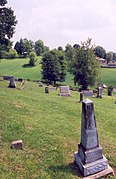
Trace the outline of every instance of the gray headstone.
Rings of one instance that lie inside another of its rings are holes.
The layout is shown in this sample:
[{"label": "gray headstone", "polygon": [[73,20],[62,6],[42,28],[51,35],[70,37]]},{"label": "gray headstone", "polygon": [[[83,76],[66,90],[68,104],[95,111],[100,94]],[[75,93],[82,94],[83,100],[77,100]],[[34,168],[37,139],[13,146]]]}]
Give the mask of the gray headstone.
[{"label": "gray headstone", "polygon": [[75,152],[74,155],[75,160],[80,170],[84,176],[86,176],[94,174],[103,170],[107,169],[108,167],[107,159],[102,155],[102,149],[99,144],[98,138],[98,134],[96,125],[96,121],[94,112],[94,108],[93,103],[91,100],[87,99],[82,102],[82,115],[81,134],[81,141],[79,145],[78,146],[78,152]]},{"label": "gray headstone", "polygon": [[22,140],[16,140],[18,141],[14,141],[11,143],[11,147],[12,149],[21,150],[23,149],[23,144]]},{"label": "gray headstone", "polygon": [[93,90],[88,90],[90,91],[83,91],[84,96],[89,97],[93,97]]},{"label": "gray headstone", "polygon": [[15,77],[11,76],[9,80],[9,88],[16,88],[16,86]]},{"label": "gray headstone", "polygon": [[48,95],[49,91],[49,87],[45,87],[45,93],[47,93]]},{"label": "gray headstone", "polygon": [[102,87],[98,87],[97,98],[102,98],[102,92],[103,88]]},{"label": "gray headstone", "polygon": [[38,82],[39,86],[39,87],[43,87],[43,83],[42,82]]},{"label": "gray headstone", "polygon": [[60,96],[70,96],[71,94],[70,93],[69,86],[60,86]]}]

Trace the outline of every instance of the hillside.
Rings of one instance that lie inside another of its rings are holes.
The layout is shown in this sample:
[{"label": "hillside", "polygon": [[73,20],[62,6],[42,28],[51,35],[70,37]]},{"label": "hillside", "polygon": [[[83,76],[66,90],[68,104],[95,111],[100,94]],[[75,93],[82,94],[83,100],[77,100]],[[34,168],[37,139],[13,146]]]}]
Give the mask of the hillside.
[{"label": "hillside", "polygon": [[[1,60],[0,65],[0,75],[14,75],[16,77],[23,77],[25,79],[37,80],[41,80],[41,66],[39,62],[40,62],[41,58],[40,57],[37,64],[38,65],[34,67],[30,67],[24,68],[23,66],[24,64],[28,64],[29,59],[21,59],[5,60],[7,59]],[[107,84],[105,85],[111,84],[115,86],[116,86],[116,77],[115,79],[116,74],[116,70],[114,67],[113,69],[109,68],[101,68],[100,71],[100,75],[101,79],[97,81],[100,82]],[[74,86],[73,80],[73,76],[68,73],[67,72],[66,81],[62,84],[67,84],[71,86]]]},{"label": "hillside", "polygon": [[[26,84],[26,88],[20,91],[20,83],[17,83],[17,89],[12,89],[8,88],[8,81],[0,81],[0,132],[1,136],[0,140],[0,178],[25,179],[33,178],[66,179],[73,179],[80,178],[77,169],[76,165],[74,163],[74,152],[77,151],[77,146],[80,141],[81,117],[81,103],[79,103],[79,93],[71,91],[72,97],[64,97],[58,96],[59,90],[53,91],[51,89],[49,94],[45,94],[43,87],[38,87],[37,83],[28,81]],[[100,144],[103,148],[103,153],[106,157],[110,165],[116,170],[116,131],[116,105],[115,103],[116,97],[110,97],[106,95],[106,91],[104,89],[103,99],[92,98],[94,105],[96,118]],[[18,139],[22,139],[24,144],[23,150],[12,150],[10,147],[11,142]]]}]

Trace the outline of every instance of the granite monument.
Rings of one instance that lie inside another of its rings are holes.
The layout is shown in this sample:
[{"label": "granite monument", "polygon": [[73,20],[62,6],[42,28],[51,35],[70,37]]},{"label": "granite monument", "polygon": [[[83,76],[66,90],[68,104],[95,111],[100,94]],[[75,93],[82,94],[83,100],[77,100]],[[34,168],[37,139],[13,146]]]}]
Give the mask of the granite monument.
[{"label": "granite monument", "polygon": [[79,145],[78,146],[78,152],[75,152],[74,154],[74,158],[77,165],[84,177],[85,176],[89,176],[106,170],[108,173],[107,169],[109,169],[109,167],[107,159],[103,156],[102,152],[102,148],[99,144],[98,135],[96,124],[96,121],[94,111],[94,106],[92,101],[88,99],[85,99],[82,103],[82,114],[81,133],[81,141]]}]

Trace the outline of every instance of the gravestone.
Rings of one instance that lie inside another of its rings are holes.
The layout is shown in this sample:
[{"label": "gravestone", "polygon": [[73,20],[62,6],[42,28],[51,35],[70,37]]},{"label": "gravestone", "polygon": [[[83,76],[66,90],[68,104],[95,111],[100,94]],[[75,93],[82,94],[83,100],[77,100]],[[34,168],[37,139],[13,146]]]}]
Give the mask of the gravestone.
[{"label": "gravestone", "polygon": [[[74,153],[74,157],[75,161],[83,175],[86,176],[93,175],[102,171],[106,171],[104,173],[108,172],[109,168],[109,166],[107,160],[102,154],[102,148],[99,144],[98,135],[96,124],[96,120],[95,119],[93,102],[91,100],[87,99],[82,102],[82,114],[81,133],[81,141],[79,145],[78,146],[78,152],[76,152]],[[113,170],[111,168],[110,172],[111,174]]]},{"label": "gravestone", "polygon": [[21,150],[23,149],[23,144],[22,140],[16,140],[18,141],[14,141],[11,143],[11,147],[12,149]]},{"label": "gravestone", "polygon": [[11,76],[6,75],[2,77],[4,78],[2,79],[6,80],[9,80]]},{"label": "gravestone", "polygon": [[48,95],[49,91],[49,87],[45,87],[45,93],[47,93]]},{"label": "gravestone", "polygon": [[39,81],[38,83],[39,87],[43,87],[43,83]]},{"label": "gravestone", "polygon": [[71,96],[69,88],[69,86],[60,86],[60,94],[58,95],[63,96]]},{"label": "gravestone", "polygon": [[93,97],[93,90],[88,90],[90,91],[83,91],[84,96],[89,97]]},{"label": "gravestone", "polygon": [[103,88],[102,87],[98,87],[97,98],[102,98],[102,92]]},{"label": "gravestone", "polygon": [[9,88],[16,88],[16,86],[15,77],[11,76],[9,80]]}]

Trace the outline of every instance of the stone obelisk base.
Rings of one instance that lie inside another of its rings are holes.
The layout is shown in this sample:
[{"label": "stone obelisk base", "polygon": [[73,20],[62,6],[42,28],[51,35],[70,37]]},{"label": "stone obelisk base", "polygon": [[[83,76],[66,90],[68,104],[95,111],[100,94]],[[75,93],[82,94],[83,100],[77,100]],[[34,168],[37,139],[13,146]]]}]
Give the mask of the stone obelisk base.
[{"label": "stone obelisk base", "polygon": [[84,164],[81,162],[81,158],[79,157],[78,152],[75,152],[74,155],[75,162],[77,163],[78,167],[84,176],[87,176],[92,175],[96,173],[100,172],[106,169],[108,169],[108,165],[107,160],[103,155],[103,158],[95,161],[93,162],[87,163],[89,164]]},{"label": "stone obelisk base", "polygon": [[102,171],[95,174],[91,175],[87,177],[83,177],[83,179],[99,179],[103,177],[105,177],[109,175],[114,175],[114,172],[112,168],[108,165],[108,168]]}]

